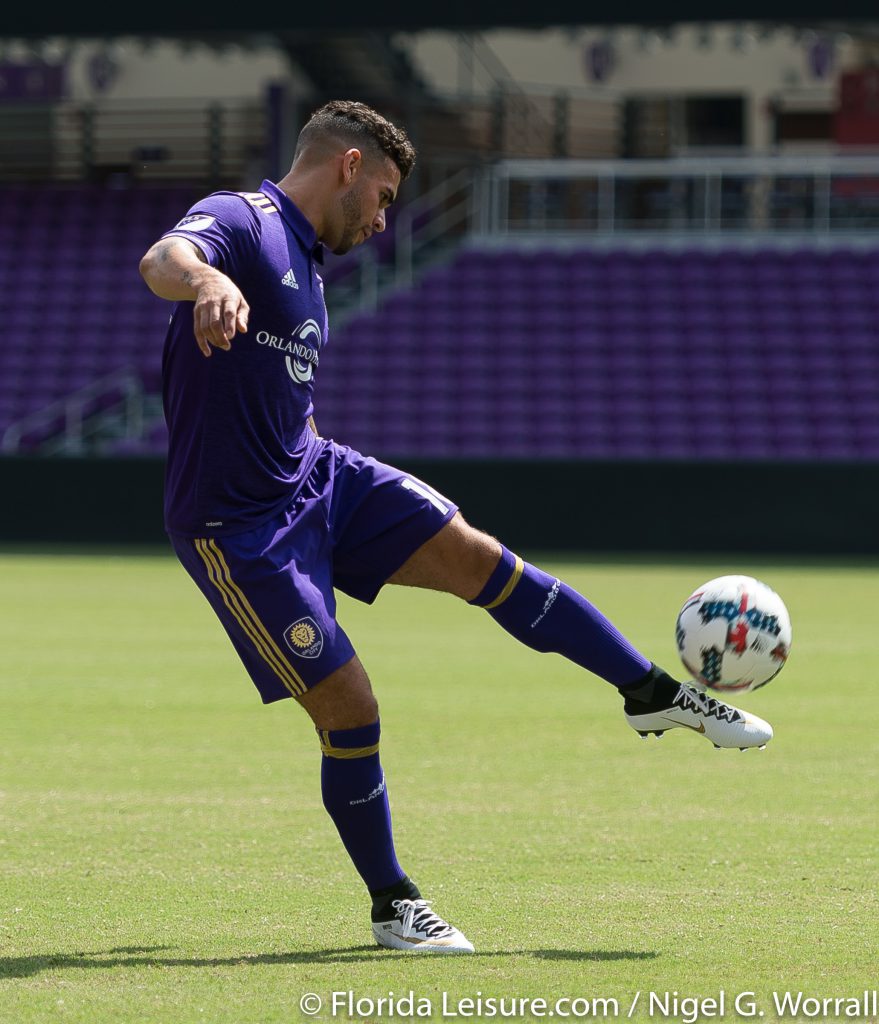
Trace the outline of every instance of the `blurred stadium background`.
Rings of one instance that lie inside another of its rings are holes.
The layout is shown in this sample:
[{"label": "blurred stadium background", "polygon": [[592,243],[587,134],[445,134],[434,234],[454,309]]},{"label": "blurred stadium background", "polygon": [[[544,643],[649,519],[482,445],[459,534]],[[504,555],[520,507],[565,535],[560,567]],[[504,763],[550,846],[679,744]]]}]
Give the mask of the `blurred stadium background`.
[{"label": "blurred stadium background", "polygon": [[316,418],[321,433],[415,471],[455,497],[473,521],[515,545],[564,549],[876,553],[879,480],[879,23],[856,17],[735,21],[682,16],[662,23],[587,21],[549,4],[535,25],[473,11],[415,12],[396,24],[363,24],[369,13],[299,28],[172,28],[175,18],[94,26],[81,11],[41,28],[35,12],[8,12],[0,28],[0,288],[5,338],[0,353],[0,541],[150,541],[162,538],[160,358],[168,306],[149,293],[136,270],[141,253],[201,195],[218,188],[252,189],[287,170],[298,130],[312,109],[329,98],[361,98],[407,126],[420,159],[383,236],[344,258],[327,257],[331,344],[318,381]]}]

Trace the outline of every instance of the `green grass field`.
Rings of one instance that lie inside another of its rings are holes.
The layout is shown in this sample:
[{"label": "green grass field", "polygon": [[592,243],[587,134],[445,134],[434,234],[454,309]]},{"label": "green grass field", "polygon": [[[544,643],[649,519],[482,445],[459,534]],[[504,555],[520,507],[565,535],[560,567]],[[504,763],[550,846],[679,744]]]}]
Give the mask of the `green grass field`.
[{"label": "green grass field", "polygon": [[[779,1019],[771,993],[854,998],[879,987],[879,921],[876,880],[879,814],[879,723],[874,686],[879,675],[878,568],[737,558],[684,562],[536,559],[588,595],[650,656],[677,673],[673,628],[677,607],[694,586],[715,575],[740,571],[766,579],[787,601],[795,630],[791,662],[769,687],[738,702],[773,722],[777,735],[765,752],[720,751],[681,730],[644,743],[625,725],[615,690],[558,658],[526,651],[482,613],[441,595],[387,588],[372,609],[343,599],[339,614],[371,674],[382,707],[383,751],[401,861],[429,898],[477,944],[474,957],[418,958],[373,947],[363,890],[319,801],[317,740],[305,714],[289,701],[264,709],[207,604],[172,557],[161,554],[0,554],[2,665],[0,710],[0,1024],[56,1021],[125,1024],[250,1024],[347,1018],[347,1005],[333,1017],[331,992],[354,992],[353,1020],[406,1019],[368,1001],[411,992],[453,1020],[476,1019],[463,998],[509,997],[582,1000],[566,1007],[586,1019],[625,1019],[638,992],[633,1020],[694,1020],[692,1004],[649,1011],[648,993],[726,999],[725,1018],[747,1020],[747,996],[735,1014],[734,995],[752,991],[765,1020]],[[324,1002],[317,1016],[304,1016],[299,1002],[309,992]],[[850,1019],[843,1008],[807,1019]]]}]

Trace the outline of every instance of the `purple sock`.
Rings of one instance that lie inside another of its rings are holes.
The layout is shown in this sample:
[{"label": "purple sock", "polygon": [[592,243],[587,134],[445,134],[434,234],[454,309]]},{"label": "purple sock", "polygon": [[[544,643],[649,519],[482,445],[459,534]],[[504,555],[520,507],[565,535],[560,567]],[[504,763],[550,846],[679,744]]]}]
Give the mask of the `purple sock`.
[{"label": "purple sock", "polygon": [[500,625],[524,644],[537,651],[558,653],[616,686],[623,687],[640,682],[651,669],[652,663],[638,651],[596,607],[566,584],[521,559],[504,547],[501,560],[479,595],[469,603],[485,608]]},{"label": "purple sock", "polygon": [[388,798],[378,752],[381,723],[377,721],[371,725],[345,730],[318,730],[322,752],[321,780],[323,801],[357,870],[371,892],[394,886],[406,877],[397,861],[394,847]]}]

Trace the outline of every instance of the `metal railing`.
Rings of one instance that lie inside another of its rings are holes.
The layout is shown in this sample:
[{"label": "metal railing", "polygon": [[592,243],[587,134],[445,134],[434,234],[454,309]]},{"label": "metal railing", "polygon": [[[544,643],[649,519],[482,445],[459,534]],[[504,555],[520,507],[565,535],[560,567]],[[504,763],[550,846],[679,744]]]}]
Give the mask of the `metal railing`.
[{"label": "metal railing", "polygon": [[375,247],[368,244],[353,250],[344,257],[344,263],[335,265],[327,284],[327,301],[332,325],[339,326],[355,311],[377,309],[381,295],[389,288],[404,288],[412,284],[419,267],[443,257],[453,245],[478,231],[487,208],[479,199],[486,179],[471,168],[457,170],[399,210],[391,229],[392,243],[383,259],[379,258]]},{"label": "metal railing", "polygon": [[484,233],[497,236],[539,232],[555,234],[570,232],[606,235],[649,231],[711,234],[804,232],[820,236],[842,231],[879,230],[879,151],[875,155],[698,157],[664,160],[606,160],[501,161],[486,172],[489,213]]},{"label": "metal railing", "polygon": [[[182,180],[246,184],[266,171],[271,148],[266,107],[262,102],[227,99],[212,101],[103,100],[93,103],[71,102],[5,104],[0,111],[0,181],[85,181],[120,173],[145,181]],[[622,114],[617,97],[589,89],[552,90],[538,86],[524,86],[495,72],[488,91],[470,96],[440,95],[427,104],[414,101],[406,122],[414,137],[422,137],[425,166],[451,157],[458,165],[502,158],[611,157],[619,150]],[[471,40],[472,51],[486,61],[488,56]]]},{"label": "metal railing", "polygon": [[108,415],[121,415],[123,426],[121,436],[131,439],[142,438],[144,430],[144,395],[142,382],[135,370],[127,368],[115,371],[12,423],[5,430],[0,441],[0,450],[5,454],[13,454],[36,449],[42,454],[82,454],[87,448],[87,440],[101,429]]},{"label": "metal railing", "polygon": [[418,267],[444,256],[457,242],[535,237],[593,239],[719,236],[728,238],[797,237],[830,238],[845,233],[875,242],[879,229],[879,154],[875,156],[689,158],[677,160],[549,160],[503,161],[489,167],[459,169],[401,209],[394,224],[394,273],[378,279],[368,248],[358,250],[351,262],[348,308],[375,308],[383,286],[404,287],[412,283]]},{"label": "metal railing", "polygon": [[373,310],[377,308],[381,285],[382,274],[374,249],[364,247],[352,251],[343,262],[332,268],[331,277],[326,290],[326,300],[332,324],[341,323],[349,313],[358,310]]},{"label": "metal railing", "polygon": [[145,180],[193,180],[235,181],[248,173],[250,163],[264,155],[266,146],[266,117],[262,104],[242,100],[172,101],[103,100],[99,103],[9,104],[0,111],[3,144],[0,148],[0,180],[86,180],[103,173],[125,172]]},{"label": "metal railing", "polygon": [[[474,159],[575,157],[582,158],[612,158],[618,155],[622,143],[623,101],[621,92],[602,86],[550,86],[522,81],[513,76],[481,32],[449,32],[445,37],[446,57],[457,66],[457,89],[446,86],[434,90],[434,95],[447,111],[453,111],[457,118],[458,136],[440,140],[447,151],[460,154],[467,150]],[[427,145],[432,145],[431,133],[420,132]]]},{"label": "metal railing", "polygon": [[[488,135],[494,152],[513,152],[525,155],[539,151],[549,156],[562,154],[554,152],[556,135],[549,112],[539,106],[511,74],[481,33],[475,32],[460,32],[455,34],[460,66],[466,69],[469,80],[465,87],[465,103],[461,105],[461,115],[477,119],[482,106],[488,117]],[[481,104],[478,99],[480,94],[489,101]]]},{"label": "metal railing", "polygon": [[412,282],[415,265],[428,250],[472,230],[478,211],[477,196],[482,179],[467,169],[462,169],[406,205],[398,214],[395,224],[395,251],[396,285],[406,285]]}]

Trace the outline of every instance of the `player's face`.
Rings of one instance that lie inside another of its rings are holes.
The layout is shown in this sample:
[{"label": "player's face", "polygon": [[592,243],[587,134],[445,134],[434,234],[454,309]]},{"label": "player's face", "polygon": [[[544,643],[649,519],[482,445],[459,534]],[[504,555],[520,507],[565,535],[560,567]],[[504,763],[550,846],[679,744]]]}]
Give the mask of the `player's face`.
[{"label": "player's face", "polygon": [[331,248],[334,253],[340,255],[367,240],[375,231],[383,231],[386,225],[385,210],[395,199],[400,182],[400,171],[389,157],[362,163],[359,173],[340,199],[342,221],[339,241]]}]

